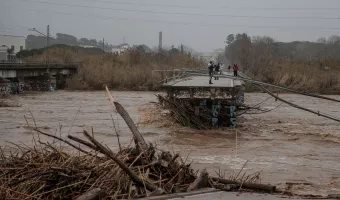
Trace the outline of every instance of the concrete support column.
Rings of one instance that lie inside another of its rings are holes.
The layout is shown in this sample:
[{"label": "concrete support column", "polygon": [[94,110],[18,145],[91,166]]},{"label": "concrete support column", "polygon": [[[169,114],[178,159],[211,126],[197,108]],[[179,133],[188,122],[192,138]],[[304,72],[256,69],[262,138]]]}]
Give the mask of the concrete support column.
[{"label": "concrete support column", "polygon": [[230,107],[230,127],[232,128],[236,128],[236,106],[232,105]]}]

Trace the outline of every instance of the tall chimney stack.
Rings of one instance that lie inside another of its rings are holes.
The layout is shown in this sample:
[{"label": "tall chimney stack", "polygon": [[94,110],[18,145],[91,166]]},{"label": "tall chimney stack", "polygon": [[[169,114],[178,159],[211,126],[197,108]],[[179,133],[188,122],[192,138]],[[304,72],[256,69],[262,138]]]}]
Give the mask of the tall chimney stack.
[{"label": "tall chimney stack", "polygon": [[159,51],[163,50],[162,49],[162,32],[159,32]]}]

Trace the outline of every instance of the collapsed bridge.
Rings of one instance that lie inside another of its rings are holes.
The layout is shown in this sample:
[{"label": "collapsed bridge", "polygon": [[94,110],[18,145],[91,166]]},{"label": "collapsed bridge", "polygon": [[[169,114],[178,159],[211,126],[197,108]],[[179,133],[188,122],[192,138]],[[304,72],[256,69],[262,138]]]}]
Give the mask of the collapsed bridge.
[{"label": "collapsed bridge", "polygon": [[[244,104],[244,90],[243,81],[232,79],[227,77],[223,77],[213,80],[213,84],[209,84],[209,77],[199,76],[202,74],[208,74],[208,71],[202,70],[196,70],[184,69],[170,71],[162,70],[158,70],[158,72],[163,72],[163,76],[165,73],[165,78],[162,82],[162,88],[166,91],[167,95],[165,96],[158,95],[160,102],[171,110],[176,120],[183,124],[183,125],[198,129],[204,129],[216,127],[236,127],[236,118],[238,108]],[[168,78],[169,72],[172,73],[172,77]],[[231,73],[224,72],[225,75],[231,75]],[[192,75],[189,73],[197,73],[200,75]]]},{"label": "collapsed bridge", "polygon": [[[165,79],[161,82],[164,89],[168,94],[165,96],[158,95],[160,102],[171,111],[172,116],[180,123],[185,126],[198,129],[207,129],[219,127],[229,127],[236,128],[236,123],[237,111],[244,109],[253,109],[244,105],[244,95],[245,83],[255,86],[275,99],[292,107],[338,122],[340,122],[340,118],[322,112],[309,109],[284,99],[280,98],[278,94],[273,94],[268,88],[273,88],[297,94],[335,102],[340,102],[340,100],[325,96],[318,95],[292,89],[286,87],[254,80],[242,73],[237,77],[232,76],[231,72],[223,72],[219,74],[214,74],[213,84],[209,84],[209,76],[207,70],[197,70],[183,69],[181,70],[154,70],[154,72],[163,72],[163,77],[165,73]],[[168,77],[169,72],[173,75]]]}]

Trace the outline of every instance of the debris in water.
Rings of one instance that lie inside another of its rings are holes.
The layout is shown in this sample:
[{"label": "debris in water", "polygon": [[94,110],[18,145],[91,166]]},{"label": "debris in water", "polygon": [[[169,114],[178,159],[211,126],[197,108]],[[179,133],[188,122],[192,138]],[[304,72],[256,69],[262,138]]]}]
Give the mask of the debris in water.
[{"label": "debris in water", "polygon": [[87,140],[69,135],[68,137],[72,142],[57,136],[47,133],[35,128],[36,133],[53,138],[78,150],[78,154],[71,154],[64,151],[54,143],[43,142],[39,139],[34,147],[19,145],[14,146],[16,151],[5,153],[0,147],[0,199],[84,199],[84,195],[99,199],[130,199],[195,190],[208,187],[223,188],[230,190],[238,190],[242,188],[271,192],[275,191],[275,186],[266,185],[255,183],[259,175],[236,177],[230,180],[211,177],[204,169],[198,176],[190,166],[179,155],[157,149],[151,144],[147,144],[123,106],[115,101],[107,89],[108,95],[112,104],[128,125],[134,136],[135,147],[129,147],[122,148],[116,153],[96,140],[93,135],[85,131],[83,133]]}]

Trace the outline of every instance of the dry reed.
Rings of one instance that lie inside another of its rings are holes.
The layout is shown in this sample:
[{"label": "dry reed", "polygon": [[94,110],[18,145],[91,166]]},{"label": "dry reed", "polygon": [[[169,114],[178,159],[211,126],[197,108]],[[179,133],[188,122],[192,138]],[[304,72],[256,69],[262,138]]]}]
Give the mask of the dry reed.
[{"label": "dry reed", "polygon": [[302,91],[325,94],[340,94],[340,76],[337,75],[340,73],[340,63],[337,61],[328,60],[322,61],[299,61],[281,60],[272,63],[270,67],[263,69],[260,68],[259,73],[255,75],[248,73],[249,76],[255,79],[270,83],[288,87],[294,89]]},{"label": "dry reed", "polygon": [[70,89],[102,89],[104,84],[116,90],[155,90],[158,86],[157,84],[161,77],[152,75],[152,70],[157,69],[161,69],[168,70],[176,68],[190,68],[201,67],[203,63],[199,60],[194,58],[187,54],[183,54],[173,51],[166,51],[159,53],[154,52],[146,53],[142,53],[136,50],[130,50],[120,55],[111,53],[97,54],[88,54],[68,48],[51,48],[39,55],[27,58],[26,60],[33,61],[38,61],[45,62],[48,56],[49,62],[56,62],[60,63],[69,62],[80,62],[81,66],[78,74],[67,81],[67,87]]}]

